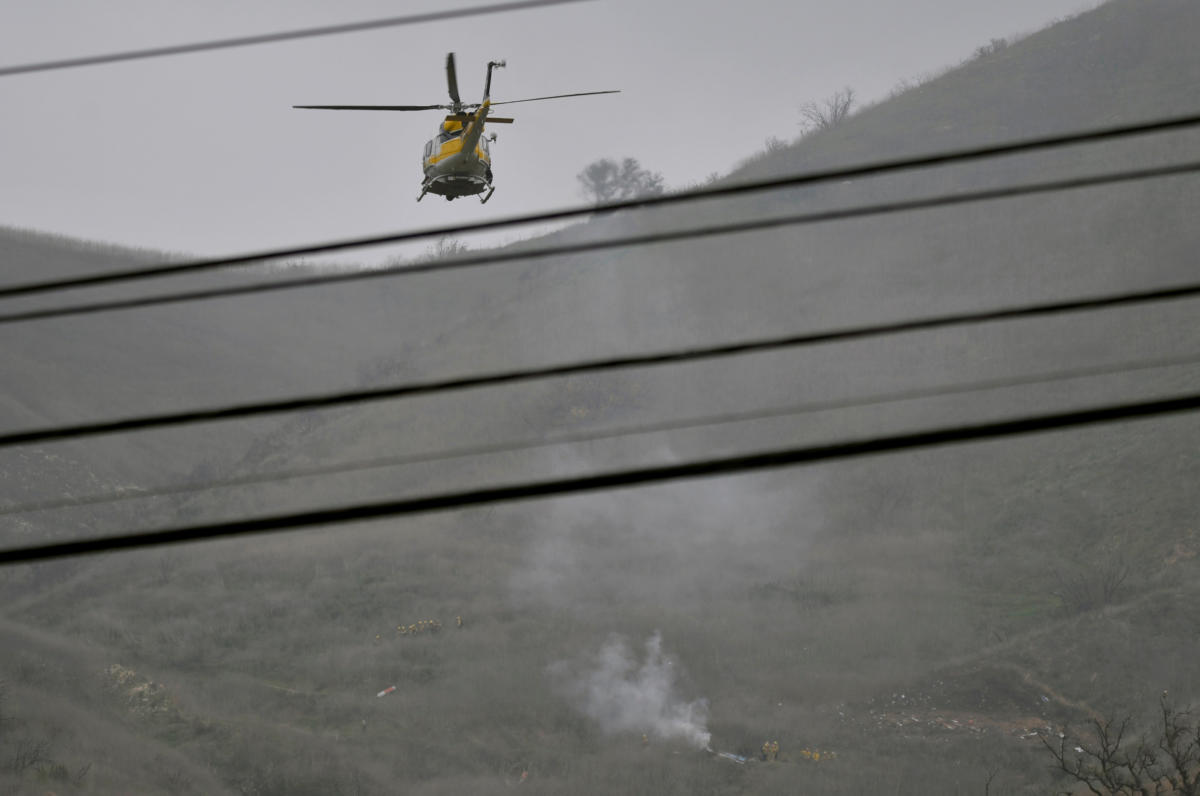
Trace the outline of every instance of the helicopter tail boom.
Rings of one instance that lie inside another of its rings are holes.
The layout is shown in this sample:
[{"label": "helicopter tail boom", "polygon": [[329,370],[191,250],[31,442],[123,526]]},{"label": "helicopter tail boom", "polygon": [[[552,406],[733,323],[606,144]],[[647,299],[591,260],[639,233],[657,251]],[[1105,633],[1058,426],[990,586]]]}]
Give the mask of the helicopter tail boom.
[{"label": "helicopter tail boom", "polygon": [[491,101],[485,100],[473,116],[463,133],[462,151],[466,153],[474,152],[483,131]]}]

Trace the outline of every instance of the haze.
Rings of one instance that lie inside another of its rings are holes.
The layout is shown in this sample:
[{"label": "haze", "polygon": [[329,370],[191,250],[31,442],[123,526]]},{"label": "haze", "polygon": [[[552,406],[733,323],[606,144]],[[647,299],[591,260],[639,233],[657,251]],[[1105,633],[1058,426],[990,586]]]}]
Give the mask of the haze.
[{"label": "haze", "polygon": [[[520,213],[580,202],[575,175],[596,157],[636,157],[678,187],[728,169],[770,137],[790,139],[799,132],[798,106],[849,85],[867,102],[883,98],[896,83],[950,66],[990,39],[1033,29],[1083,6],[1080,0],[1016,0],[999,4],[927,0],[918,3],[754,1],[736,4],[705,0],[682,9],[671,3],[603,2],[222,52],[10,78],[0,83],[7,122],[0,131],[0,217],[5,223],[103,241],[198,254],[217,254]],[[462,0],[437,5],[356,0],[331,7],[318,2],[168,4],[120,0],[104,4],[60,1],[7,5],[0,14],[0,49],[7,64],[471,5]],[[419,192],[419,154],[438,123],[436,114],[326,114],[290,109],[302,103],[445,103],[443,62],[447,51],[457,52],[463,98],[477,102],[487,60],[508,59],[509,67],[496,75],[497,99],[615,88],[623,94],[516,106],[517,123],[500,131],[495,156],[498,191],[491,204],[413,201]]]},{"label": "haze", "polygon": [[[1128,300],[1131,294],[1194,283],[1200,239],[1200,131],[1187,129],[670,207],[594,213],[554,230],[518,230],[337,257],[352,268],[396,257],[451,258],[465,247],[532,253],[545,246],[954,195],[941,206],[425,272],[20,323],[0,321],[0,433],[357,391],[339,407],[0,447],[0,549],[336,509],[345,523],[0,567],[0,792],[19,794],[817,794],[1108,793],[1115,768],[1147,790],[1173,778],[1177,794],[1200,790],[1200,425],[1194,411],[758,471],[356,522],[354,511],[392,501],[1196,396],[1200,389],[1197,298]],[[466,221],[582,202],[576,174],[602,157],[634,158],[673,191],[1200,112],[1200,6],[1192,0],[1112,0],[1101,5],[916,3],[642,4],[597,1],[570,8],[0,80],[0,257],[7,285],[129,268],[179,257]],[[523,106],[496,145],[497,194],[487,205],[416,198],[419,152],[438,117],[301,113],[292,103],[441,102],[445,52],[454,50],[466,99],[489,58],[507,58],[496,98],[618,88],[622,94]],[[0,29],[6,63],[335,21],[320,3],[188,6],[78,3],[4,9]],[[1125,303],[617,369],[604,361],[1090,297]],[[0,311],[326,272],[326,264],[279,264],[5,301]],[[581,363],[590,371],[370,401],[369,391]],[[962,193],[1164,167],[1172,174],[965,202]],[[337,21],[414,10],[360,2],[338,8]],[[846,114],[820,112],[846,86],[857,92]]]}]

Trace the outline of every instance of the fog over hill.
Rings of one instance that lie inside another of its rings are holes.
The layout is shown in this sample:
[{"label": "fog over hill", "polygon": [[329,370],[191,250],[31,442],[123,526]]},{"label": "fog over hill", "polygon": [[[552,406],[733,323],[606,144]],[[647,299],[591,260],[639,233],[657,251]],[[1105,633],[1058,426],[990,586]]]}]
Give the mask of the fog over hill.
[{"label": "fog over hill", "polygon": [[[1200,425],[1189,415],[722,478],[0,569],[0,787],[15,793],[501,793],[516,787],[535,793],[1042,793],[1074,787],[1038,740],[1109,715],[1151,734],[1160,693],[1180,707],[1200,705],[1200,533],[1197,525]],[[7,430],[383,385],[1192,282],[1200,180],[1182,177],[469,269],[2,327],[0,426]],[[0,450],[0,535],[5,545],[274,513],[844,439],[1173,395],[1200,387],[1200,333],[1193,300],[1002,322],[656,368],[630,369],[309,413]],[[727,182],[1194,111],[1200,6],[1186,0],[1115,0],[1018,41],[992,44],[958,66],[822,130],[748,156]],[[520,247],[920,196],[1194,159],[1200,134],[1172,134],[646,212],[603,214]],[[0,228],[6,283],[93,272],[173,258]],[[759,410],[762,418],[618,436],[615,431]],[[276,264],[170,284],[207,285],[273,277]],[[27,512],[21,505],[70,498],[82,504]],[[489,446],[514,448],[453,458],[445,453]],[[259,476],[322,470],[262,484]],[[86,502],[116,491],[128,500]]]}]

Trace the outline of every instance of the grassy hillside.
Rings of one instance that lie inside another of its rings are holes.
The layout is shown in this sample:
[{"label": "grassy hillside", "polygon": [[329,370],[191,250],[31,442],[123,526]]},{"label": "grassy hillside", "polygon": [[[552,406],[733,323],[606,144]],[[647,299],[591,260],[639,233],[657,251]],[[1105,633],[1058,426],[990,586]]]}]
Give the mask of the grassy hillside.
[{"label": "grassy hillside", "polygon": [[[1200,703],[1200,553],[1194,484],[1200,479],[1197,419],[1180,417],[708,481],[0,570],[0,785],[16,793],[485,794],[520,788],[533,793],[1042,793],[1061,787],[1037,738],[1098,715],[1132,716],[1141,730],[1164,688],[1182,705]],[[1193,277],[1200,192],[1188,178],[480,270],[13,328],[4,348],[3,425],[14,427],[486,370],[1178,282]],[[1197,389],[1200,367],[1187,364],[902,400],[895,393],[1192,356],[1200,345],[1193,302],[995,325],[656,370],[639,370],[258,422],[4,453],[0,511],[35,499],[244,476],[582,433],[751,409],[880,400],[734,424],[383,467],[262,485],[0,516],[5,542],[270,512],[1002,417]],[[1180,0],[1117,1],[986,54],[823,132],[753,160],[728,180],[1194,109],[1200,6]],[[672,214],[615,214],[557,233],[569,238],[975,187],[1181,157],[1197,139],[1178,135],[1118,146],[806,190]],[[2,232],[16,275],[101,270],[140,255]],[[715,750],[750,757],[777,739],[779,761],[739,763],[697,749],[706,731]]]},{"label": "grassy hillside", "polygon": [[1196,107],[1193,87],[1200,74],[1190,43],[1197,20],[1195,5],[1185,0],[1146,3],[1135,0],[1113,0],[1093,10],[1011,43],[1000,40],[981,48],[961,65],[858,112],[839,127],[812,136],[801,146],[791,146],[768,154],[730,176],[751,176],[786,167],[820,166],[838,162],[856,162],[868,156],[881,157],[1038,136],[1103,124],[1116,124],[1190,112]]}]

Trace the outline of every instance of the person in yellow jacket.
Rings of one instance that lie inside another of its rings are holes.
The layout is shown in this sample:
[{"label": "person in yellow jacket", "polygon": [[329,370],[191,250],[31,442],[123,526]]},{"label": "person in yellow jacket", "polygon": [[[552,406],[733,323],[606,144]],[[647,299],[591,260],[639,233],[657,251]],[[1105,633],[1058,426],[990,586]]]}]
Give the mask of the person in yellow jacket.
[{"label": "person in yellow jacket", "polygon": [[463,617],[460,615],[456,617],[456,625],[459,629],[463,627]]},{"label": "person in yellow jacket", "polygon": [[761,748],[761,759],[764,761],[768,761],[770,757],[771,746],[770,741],[764,741],[764,742]]},{"label": "person in yellow jacket", "polygon": [[772,761],[777,761],[779,752],[779,744],[777,740],[771,742],[770,747],[770,756]]}]

